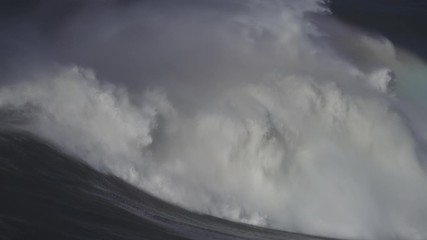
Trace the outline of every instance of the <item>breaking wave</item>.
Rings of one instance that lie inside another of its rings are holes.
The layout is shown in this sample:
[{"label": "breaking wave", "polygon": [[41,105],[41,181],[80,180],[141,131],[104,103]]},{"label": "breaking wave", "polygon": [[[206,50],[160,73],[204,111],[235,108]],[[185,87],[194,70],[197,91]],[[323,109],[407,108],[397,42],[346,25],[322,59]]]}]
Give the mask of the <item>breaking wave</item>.
[{"label": "breaking wave", "polygon": [[[0,90],[1,113],[5,116],[3,123],[29,130],[57,145],[67,152],[85,160],[98,170],[113,174],[167,201],[193,211],[265,227],[332,237],[374,239],[427,239],[427,178],[424,166],[427,154],[427,114],[423,90],[427,89],[427,67],[422,61],[378,36],[372,36],[339,23],[314,1],[251,1],[237,4],[233,10],[226,11],[220,7],[183,5],[179,7],[140,3],[114,10],[105,7],[96,14],[81,13],[64,29],[55,47],[60,58],[68,58],[80,66],[56,65],[33,74],[31,78],[3,85]],[[83,40],[70,39],[69,36],[82,36]]]}]

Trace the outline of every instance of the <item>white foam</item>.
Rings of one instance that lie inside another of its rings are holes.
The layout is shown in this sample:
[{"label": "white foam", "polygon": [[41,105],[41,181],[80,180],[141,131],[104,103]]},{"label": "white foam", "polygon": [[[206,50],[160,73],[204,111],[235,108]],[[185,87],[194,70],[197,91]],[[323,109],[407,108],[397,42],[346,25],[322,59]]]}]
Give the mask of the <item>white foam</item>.
[{"label": "white foam", "polygon": [[371,74],[370,81],[371,86],[377,90],[384,93],[392,93],[396,87],[397,83],[393,72],[389,69],[380,69]]}]

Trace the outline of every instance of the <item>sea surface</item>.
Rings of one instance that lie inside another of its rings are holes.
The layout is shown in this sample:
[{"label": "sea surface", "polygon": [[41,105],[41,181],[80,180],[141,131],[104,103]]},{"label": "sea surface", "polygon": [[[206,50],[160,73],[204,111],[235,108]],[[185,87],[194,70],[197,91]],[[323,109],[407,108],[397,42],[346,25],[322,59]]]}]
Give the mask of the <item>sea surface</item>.
[{"label": "sea surface", "polygon": [[192,1],[33,1],[1,1],[0,9],[0,239],[161,240],[174,239],[212,240],[275,239],[292,240],[325,239],[427,239],[427,194],[426,190],[427,132],[427,66],[427,1],[418,0],[332,0],[318,8],[314,1]]}]

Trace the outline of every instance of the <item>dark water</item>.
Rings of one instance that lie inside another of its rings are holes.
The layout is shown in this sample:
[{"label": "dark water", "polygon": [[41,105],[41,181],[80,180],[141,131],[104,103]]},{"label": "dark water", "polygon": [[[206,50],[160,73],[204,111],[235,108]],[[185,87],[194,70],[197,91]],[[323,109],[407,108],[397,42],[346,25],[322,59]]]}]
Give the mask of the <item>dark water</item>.
[{"label": "dark water", "polygon": [[427,60],[427,1],[421,0],[331,0],[328,5],[335,16],[344,21],[357,26],[382,34],[396,44],[407,49],[421,57]]},{"label": "dark water", "polygon": [[7,130],[1,130],[0,135],[0,239],[97,239],[101,240],[114,239],[229,239],[327,239],[264,229],[230,222],[204,215],[189,212],[166,203],[149,195],[111,175],[103,174],[94,170],[79,160],[62,153],[40,139],[24,132]]}]

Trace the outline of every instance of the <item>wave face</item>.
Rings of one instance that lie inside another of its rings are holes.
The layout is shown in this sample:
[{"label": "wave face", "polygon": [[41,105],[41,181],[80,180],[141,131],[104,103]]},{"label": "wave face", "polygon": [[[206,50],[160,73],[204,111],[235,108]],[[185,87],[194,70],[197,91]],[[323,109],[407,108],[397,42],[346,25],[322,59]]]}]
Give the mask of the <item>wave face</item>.
[{"label": "wave face", "polygon": [[[113,175],[165,201],[195,212],[257,226],[329,237],[375,239],[427,239],[427,181],[425,169],[427,131],[426,118],[427,67],[424,62],[381,37],[369,35],[338,22],[317,2],[309,0],[267,1],[245,1],[208,1],[146,2],[81,6],[47,37],[36,34],[30,56],[20,55],[9,63],[20,71],[6,73],[0,91],[2,124],[7,128],[23,129],[51,143],[101,172]],[[33,23],[21,23],[12,36],[22,36]],[[112,194],[122,194],[117,188]]]},{"label": "wave face", "polygon": [[328,239],[259,228],[248,225],[244,225],[186,211],[157,199],[145,193],[114,176],[98,172],[80,160],[63,153],[50,144],[26,132],[2,129],[0,133],[0,173],[2,196],[0,201],[1,205],[2,219],[0,223],[1,239],[103,239],[121,239],[125,240],[144,239],[156,240],[165,239],[295,239],[301,240]]}]

